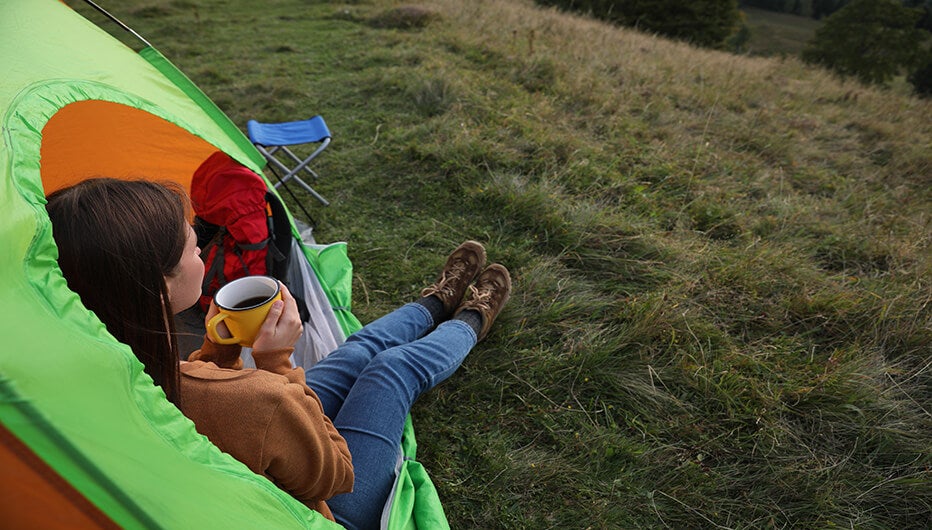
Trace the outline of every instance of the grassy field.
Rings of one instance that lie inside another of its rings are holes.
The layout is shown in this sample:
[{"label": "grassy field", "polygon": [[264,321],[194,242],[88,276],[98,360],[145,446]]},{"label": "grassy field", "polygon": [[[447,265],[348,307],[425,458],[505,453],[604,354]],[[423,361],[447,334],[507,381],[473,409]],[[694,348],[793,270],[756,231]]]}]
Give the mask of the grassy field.
[{"label": "grassy field", "polygon": [[285,120],[323,113],[335,136],[320,162],[320,191],[334,203],[324,210],[308,197],[304,204],[318,220],[318,241],[348,241],[354,265],[354,312],[366,323],[414,296],[434,277],[447,252],[467,238],[485,241],[491,259],[508,265],[515,279],[515,294],[492,332],[452,378],[419,401],[414,412],[421,459],[432,474],[453,528],[926,528],[932,521],[932,401],[932,286],[932,102],[843,82],[790,58],[766,59],[703,50],[541,9],[521,0],[428,0],[403,10],[390,1],[128,0],[103,4],[158,46],[242,127],[248,119]]},{"label": "grassy field", "polygon": [[812,18],[770,11],[751,7],[742,7],[741,11],[746,15],[746,22],[751,31],[751,37],[747,47],[749,54],[765,56],[786,55],[798,56],[805,46],[813,38],[816,29],[823,23]]}]

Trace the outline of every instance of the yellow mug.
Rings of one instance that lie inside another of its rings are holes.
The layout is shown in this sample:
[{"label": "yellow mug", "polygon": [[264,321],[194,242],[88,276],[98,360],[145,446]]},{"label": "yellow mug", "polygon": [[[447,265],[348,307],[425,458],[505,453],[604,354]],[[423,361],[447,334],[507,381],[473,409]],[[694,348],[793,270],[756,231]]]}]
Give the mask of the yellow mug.
[{"label": "yellow mug", "polygon": [[[209,320],[206,326],[210,340],[218,344],[239,344],[243,346],[251,347],[273,303],[282,298],[281,285],[275,278],[264,276],[247,276],[227,283],[217,291],[214,300],[220,312]],[[220,337],[216,326],[223,321],[232,336],[226,338]]]}]

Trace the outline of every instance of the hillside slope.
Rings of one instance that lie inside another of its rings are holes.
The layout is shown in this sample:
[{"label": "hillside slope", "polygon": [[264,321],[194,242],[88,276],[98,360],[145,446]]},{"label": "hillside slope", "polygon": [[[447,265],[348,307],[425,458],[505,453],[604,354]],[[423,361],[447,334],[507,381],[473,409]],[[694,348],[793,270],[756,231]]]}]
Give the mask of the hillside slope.
[{"label": "hillside slope", "polygon": [[742,57],[705,50],[510,0],[430,0],[402,10],[397,2],[248,2],[132,0],[108,7],[157,45],[242,126],[247,119],[284,120],[322,113],[336,136],[320,162],[319,190],[334,203],[328,210],[303,201],[317,219],[319,241],[348,240],[355,265],[354,310],[365,322],[418,295],[456,244],[471,237],[486,242],[490,258],[512,268],[516,292],[493,332],[452,378],[423,398],[414,411],[420,453],[440,492],[454,528],[701,528],[797,527],[920,528],[930,523],[932,279],[932,103],[839,80],[794,60]]}]

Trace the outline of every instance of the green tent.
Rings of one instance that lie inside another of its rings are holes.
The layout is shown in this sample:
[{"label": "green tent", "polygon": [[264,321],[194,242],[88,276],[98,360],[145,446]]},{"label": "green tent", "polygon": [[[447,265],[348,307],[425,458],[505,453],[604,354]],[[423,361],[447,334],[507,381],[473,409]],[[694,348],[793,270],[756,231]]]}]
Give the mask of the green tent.
[{"label": "green tent", "polygon": [[[0,210],[0,329],[4,344],[0,365],[0,521],[15,526],[68,527],[263,528],[338,528],[210,444],[149,379],[129,348],[115,340],[67,286],[56,264],[57,252],[44,206],[46,193],[94,175],[171,179],[188,186],[194,170],[213,152],[221,150],[261,175],[265,161],[242,133],[199,89],[148,43],[137,53],[57,0],[0,0],[0,43],[4,76],[0,76]],[[414,440],[410,422],[403,447],[405,454],[387,528],[448,527],[436,493],[423,469],[414,460]],[[302,248],[345,334],[360,327],[349,309],[351,267],[343,244]]]}]

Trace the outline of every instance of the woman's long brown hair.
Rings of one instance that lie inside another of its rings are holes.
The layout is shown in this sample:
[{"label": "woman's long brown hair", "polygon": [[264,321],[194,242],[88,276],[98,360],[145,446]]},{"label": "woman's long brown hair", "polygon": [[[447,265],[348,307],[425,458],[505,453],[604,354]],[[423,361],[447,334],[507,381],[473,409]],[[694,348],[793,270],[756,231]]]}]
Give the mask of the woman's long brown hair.
[{"label": "woman's long brown hair", "polygon": [[174,312],[170,306],[165,277],[173,273],[183,254],[187,233],[186,221],[187,199],[183,189],[178,186],[142,180],[131,181],[106,178],[93,178],[48,195],[47,209],[53,225],[53,233],[59,252],[59,265],[71,289],[79,295],[84,305],[98,316],[113,336],[130,346],[156,384],[160,385],[170,401],[180,403],[179,353],[174,326]]}]

